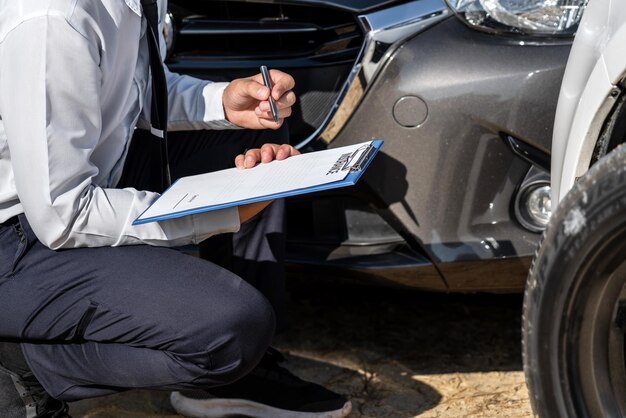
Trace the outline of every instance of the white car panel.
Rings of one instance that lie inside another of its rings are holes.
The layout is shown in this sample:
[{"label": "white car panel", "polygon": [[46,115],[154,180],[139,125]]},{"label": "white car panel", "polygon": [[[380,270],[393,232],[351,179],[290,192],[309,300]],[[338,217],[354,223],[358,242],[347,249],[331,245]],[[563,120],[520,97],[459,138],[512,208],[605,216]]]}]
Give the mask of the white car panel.
[{"label": "white car panel", "polygon": [[556,116],[552,147],[552,192],[555,200],[561,200],[573,185],[577,176],[581,175],[588,169],[592,153],[605,118],[612,106],[614,99],[609,95],[615,86],[623,77],[626,67],[626,55],[624,49],[626,42],[626,2],[622,0],[590,0],[584,15],[572,49],[563,81]]}]

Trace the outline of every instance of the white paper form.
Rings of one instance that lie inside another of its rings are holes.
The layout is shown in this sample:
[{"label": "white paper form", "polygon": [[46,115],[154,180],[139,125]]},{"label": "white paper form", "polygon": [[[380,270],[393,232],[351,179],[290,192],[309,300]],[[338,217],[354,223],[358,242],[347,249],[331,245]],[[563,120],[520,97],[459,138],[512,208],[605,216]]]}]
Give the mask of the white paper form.
[{"label": "white paper form", "polygon": [[370,141],[349,146],[293,156],[281,161],[274,161],[264,164],[259,164],[253,168],[243,170],[235,168],[182,178],[177,181],[140,216],[136,222],[154,218],[166,219],[172,217],[183,216],[198,209],[223,205],[235,206],[239,203],[263,200],[262,197],[285,193],[293,190],[306,189],[343,180],[350,172],[347,168],[359,159],[371,143]]}]

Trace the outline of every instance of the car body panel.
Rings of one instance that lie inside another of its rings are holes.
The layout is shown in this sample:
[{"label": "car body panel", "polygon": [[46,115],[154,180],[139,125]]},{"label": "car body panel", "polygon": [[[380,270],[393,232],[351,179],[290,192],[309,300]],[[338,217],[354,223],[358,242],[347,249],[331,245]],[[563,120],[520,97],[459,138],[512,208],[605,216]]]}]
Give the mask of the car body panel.
[{"label": "car body panel", "polygon": [[[255,74],[260,63],[294,74],[298,99],[289,123],[293,143],[304,152],[349,144],[379,137],[387,142],[357,187],[287,200],[288,248],[287,261],[305,271],[338,269],[338,276],[367,272],[359,277],[436,290],[473,291],[521,291],[530,259],[540,235],[520,225],[513,209],[520,189],[531,180],[548,181],[547,164],[559,87],[571,44],[571,39],[492,34],[472,29],[451,12],[443,0],[412,0],[408,1],[222,0],[206,3],[195,0],[170,0],[179,31],[167,64],[176,71],[219,81]],[[513,142],[542,155],[543,164],[538,169],[530,165],[537,162],[514,150]],[[345,36],[344,28],[349,29],[350,44],[343,50],[332,50]],[[292,44],[298,35],[303,41],[297,45]]]},{"label": "car body panel", "polygon": [[394,52],[407,38],[415,36],[450,15],[450,13],[443,0],[418,0],[397,5],[367,14],[360,14],[358,18],[365,35],[363,47],[348,78],[343,86],[333,110],[317,131],[295,146],[299,149],[320,137],[327,143],[333,142],[335,136],[343,127],[356,108],[375,78],[390,58]]},{"label": "car body panel", "polygon": [[618,97],[612,94],[624,77],[626,66],[626,55],[623,50],[626,43],[626,2],[618,1],[591,0],[585,12],[570,55],[559,98],[552,145],[552,188],[555,199],[561,200],[575,183],[577,177],[581,176],[590,166],[592,154],[606,118]]},{"label": "car body panel", "polygon": [[[538,47],[527,47],[517,42],[471,30],[455,18],[449,18],[408,41],[394,54],[385,68],[385,77],[377,80],[349,122],[331,145],[337,146],[377,136],[386,140],[381,156],[364,179],[385,204],[437,263],[513,257],[532,254],[538,235],[523,229],[510,216],[511,199],[529,169],[529,165],[514,155],[500,136],[503,131],[524,139],[542,149],[550,148],[551,122],[555,110],[559,83],[569,49],[567,44],[548,45],[550,54],[546,54]],[[394,118],[394,106],[402,97],[420,97],[428,108],[428,117],[416,128],[404,128]]]}]

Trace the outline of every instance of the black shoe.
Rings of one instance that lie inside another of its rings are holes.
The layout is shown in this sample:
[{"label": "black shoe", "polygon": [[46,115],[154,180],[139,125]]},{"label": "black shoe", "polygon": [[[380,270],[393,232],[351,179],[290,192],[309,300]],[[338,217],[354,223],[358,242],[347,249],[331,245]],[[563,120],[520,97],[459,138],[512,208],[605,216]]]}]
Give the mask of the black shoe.
[{"label": "black shoe", "polygon": [[204,391],[193,391],[173,392],[171,396],[171,404],[177,412],[188,417],[217,418],[240,416],[259,418],[342,418],[351,412],[351,403],[345,398],[317,384],[304,381],[277,364],[285,359],[278,351],[270,348],[258,366],[249,374],[233,384]]},{"label": "black shoe", "polygon": [[30,370],[23,356],[19,343],[9,342],[0,342],[0,410],[2,418],[71,418],[68,414],[68,408],[67,404],[50,397]]}]

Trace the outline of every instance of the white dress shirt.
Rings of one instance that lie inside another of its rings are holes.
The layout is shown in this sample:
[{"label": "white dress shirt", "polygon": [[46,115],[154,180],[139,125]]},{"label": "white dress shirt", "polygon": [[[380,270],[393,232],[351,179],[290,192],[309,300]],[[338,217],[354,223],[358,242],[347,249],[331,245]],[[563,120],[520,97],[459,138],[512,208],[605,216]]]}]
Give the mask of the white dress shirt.
[{"label": "white dress shirt", "polygon": [[[119,180],[135,125],[146,127],[150,112],[149,55],[145,35],[146,23],[138,0],[0,0],[0,222],[24,212],[40,242],[53,249],[79,247],[110,246],[147,243],[152,245],[171,246],[198,242],[214,234],[239,230],[239,216],[236,208],[190,216],[169,221],[133,226],[132,222],[159,195],[153,192],[114,188]],[[168,81],[170,130],[221,129],[234,127],[223,117],[222,96],[226,83],[213,83],[167,72]],[[162,22],[167,0],[159,0]]]}]

